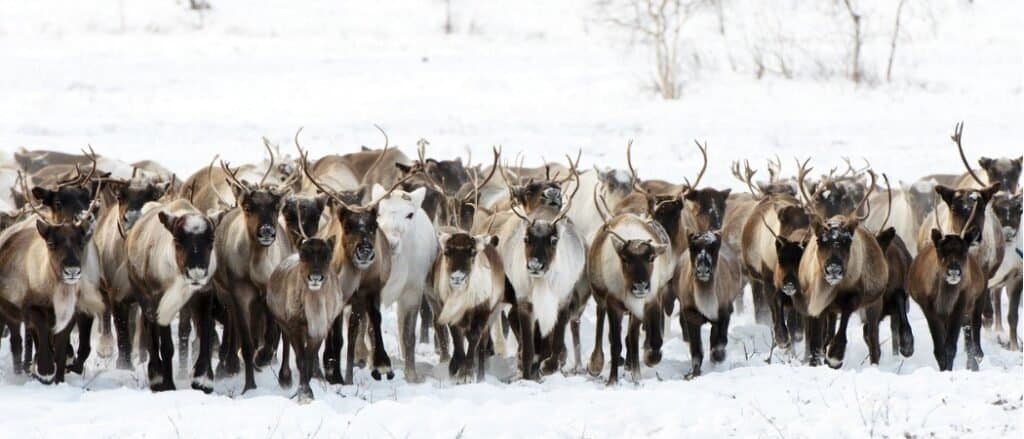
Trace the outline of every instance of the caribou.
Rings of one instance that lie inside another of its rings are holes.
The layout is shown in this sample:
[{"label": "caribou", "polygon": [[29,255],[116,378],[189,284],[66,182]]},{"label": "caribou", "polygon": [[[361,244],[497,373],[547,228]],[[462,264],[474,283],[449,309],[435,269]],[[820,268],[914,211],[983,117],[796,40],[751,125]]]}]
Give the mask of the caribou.
[{"label": "caribou", "polygon": [[283,387],[290,387],[292,379],[289,361],[289,350],[294,351],[299,375],[299,387],[295,397],[301,402],[308,402],[314,398],[310,383],[315,370],[318,354],[327,334],[342,311],[352,292],[343,290],[338,274],[329,268],[336,238],[332,236],[325,239],[304,237],[297,247],[297,252],[284,259],[273,271],[267,284],[266,307],[281,329],[284,343],[278,383]]},{"label": "caribou", "polygon": [[213,390],[213,378],[211,364],[211,345],[213,333],[211,312],[212,280],[218,264],[218,256],[214,247],[215,231],[223,213],[203,214],[187,200],[179,199],[168,202],[150,202],[143,206],[142,214],[126,235],[125,242],[126,263],[129,280],[133,294],[140,305],[145,323],[143,328],[148,338],[148,377],[151,391],[175,390],[171,362],[175,351],[169,325],[179,311],[192,300],[193,314],[197,318],[200,352],[194,366],[191,387],[209,393]]},{"label": "caribou", "polygon": [[[568,208],[561,205],[561,195],[534,192],[535,199],[513,196],[518,202],[508,211],[499,212],[492,216],[484,227],[488,234],[498,235],[499,251],[503,262],[506,278],[512,289],[510,296],[514,299],[512,325],[519,341],[520,372],[525,379],[538,379],[535,363],[538,346],[541,354],[540,371],[548,375],[558,369],[564,342],[564,330],[568,319],[567,306],[573,295],[574,288],[583,271],[586,251],[584,241],[567,216]],[[531,211],[523,212],[520,206],[531,205],[535,208]],[[579,178],[574,166],[570,171],[570,178]],[[542,341],[539,346],[534,341],[534,330]],[[567,204],[571,206],[575,191],[569,196]],[[516,188],[509,188],[515,194]]]}]

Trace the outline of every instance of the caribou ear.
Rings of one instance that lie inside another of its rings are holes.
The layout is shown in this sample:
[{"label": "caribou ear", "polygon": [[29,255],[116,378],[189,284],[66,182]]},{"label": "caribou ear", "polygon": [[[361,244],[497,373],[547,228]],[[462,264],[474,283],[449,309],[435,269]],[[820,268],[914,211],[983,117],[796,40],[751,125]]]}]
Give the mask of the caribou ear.
[{"label": "caribou ear", "polygon": [[876,239],[883,252],[886,251],[893,241],[896,235],[895,230],[892,226],[882,231],[877,234]]},{"label": "caribou ear", "polygon": [[614,234],[609,234],[610,239],[613,246],[616,252],[619,253],[622,251],[625,246],[626,242]]},{"label": "caribou ear", "polygon": [[364,145],[362,145],[360,149],[363,152],[367,152],[372,151],[372,149]]},{"label": "caribou ear", "polygon": [[811,225],[813,232],[815,236],[821,236],[823,232],[825,227],[824,222],[817,216],[815,215],[811,217]]},{"label": "caribou ear", "polygon": [[218,227],[225,215],[229,210],[227,209],[209,209],[206,214],[207,217],[212,223],[215,230]]},{"label": "caribou ear", "polygon": [[404,174],[408,174],[412,169],[412,165],[407,165],[400,163],[395,163],[396,168],[401,172]]},{"label": "caribou ear", "polygon": [[952,203],[953,199],[955,196],[955,189],[942,185],[936,185],[934,188],[935,192],[939,194],[942,199],[948,204]]},{"label": "caribou ear", "polygon": [[683,194],[683,198],[689,201],[696,201],[698,197],[698,193],[696,191],[692,190],[686,190],[684,196]]},{"label": "caribou ear", "polygon": [[421,207],[425,197],[426,193],[426,187],[421,187],[416,189],[409,193],[409,194],[412,199],[412,203],[417,207]]},{"label": "caribou ear", "polygon": [[51,226],[41,219],[37,219],[36,223],[36,227],[39,234],[44,240],[48,240],[51,229]]},{"label": "caribou ear", "polygon": [[1017,169],[1021,169],[1022,163],[1023,161],[1024,163],[1024,155],[1022,155],[1017,158],[1012,160],[1013,163]]},{"label": "caribou ear", "polygon": [[38,200],[44,205],[48,206],[52,204],[52,200],[56,192],[42,187],[36,186],[31,189],[32,196]]},{"label": "caribou ear", "polygon": [[965,233],[963,238],[965,243],[969,246],[971,246],[975,243],[980,241],[981,237],[981,233],[979,230],[979,228],[971,224],[968,229]]},{"label": "caribou ear", "polygon": [[499,243],[499,237],[496,235],[491,235],[488,240],[489,241],[488,243],[493,247],[497,247]]},{"label": "caribou ear", "polygon": [[942,232],[937,229],[933,228],[932,230],[931,228],[931,237],[933,244],[937,250],[939,246],[943,237]]},{"label": "caribou ear", "polygon": [[721,191],[723,198],[728,199],[731,193],[731,188],[724,189],[726,190]]},{"label": "caribou ear", "polygon": [[444,247],[446,243],[450,238],[453,234],[446,232],[442,232],[438,234],[438,242],[442,248],[443,247]]},{"label": "caribou ear", "polygon": [[771,189],[769,184],[762,182],[758,181],[756,184],[759,192],[764,193],[768,193]]},{"label": "caribou ear", "polygon": [[174,232],[174,224],[178,218],[176,216],[165,211],[160,211],[158,214],[158,218],[165,228],[173,234]]},{"label": "caribou ear", "polygon": [[318,209],[322,211],[326,206],[329,200],[328,196],[325,194],[319,194],[321,195],[317,195],[314,199],[316,203]]},{"label": "caribou ear", "polygon": [[984,200],[988,202],[996,192],[1000,189],[1001,185],[998,181],[988,187],[981,190],[980,192]]},{"label": "caribou ear", "polygon": [[665,244],[652,244],[652,247],[656,256],[665,253],[668,248],[669,247]]},{"label": "caribou ear", "polygon": [[995,160],[991,158],[982,156],[984,157],[979,158],[978,163],[981,167],[987,171],[988,170],[995,164]]},{"label": "caribou ear", "polygon": [[380,184],[374,183],[371,190],[371,198],[374,200],[378,200],[385,195],[386,191]]}]

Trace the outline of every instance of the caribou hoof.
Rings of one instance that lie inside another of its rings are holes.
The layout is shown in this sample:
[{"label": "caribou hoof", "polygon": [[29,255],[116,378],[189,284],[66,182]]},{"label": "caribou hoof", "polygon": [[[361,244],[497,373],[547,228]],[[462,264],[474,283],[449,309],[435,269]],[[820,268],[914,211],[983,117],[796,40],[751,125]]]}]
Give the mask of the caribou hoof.
[{"label": "caribou hoof", "polygon": [[592,376],[596,377],[600,375],[603,369],[604,365],[604,357],[603,353],[600,353],[596,350],[591,356],[587,369],[588,373]]},{"label": "caribou hoof", "polygon": [[96,350],[97,354],[100,358],[109,358],[113,355],[114,351],[114,342],[112,334],[103,334],[100,339]]},{"label": "caribou hoof", "polygon": [[267,348],[261,347],[257,352],[254,360],[255,366],[259,368],[263,368],[268,366],[272,363],[275,354],[274,349]]},{"label": "caribou hoof", "polygon": [[560,361],[556,358],[547,358],[541,362],[540,371],[542,375],[551,375],[558,371],[560,366]]},{"label": "caribou hoof", "polygon": [[43,374],[39,373],[37,369],[34,366],[31,375],[35,378],[41,383],[46,385],[53,384],[55,373]]},{"label": "caribou hoof", "polygon": [[201,391],[206,394],[211,394],[213,391],[213,382],[210,378],[205,375],[201,375],[203,376],[193,377],[191,383],[191,389]]},{"label": "caribou hoof", "polygon": [[419,374],[414,370],[406,369],[404,373],[404,377],[406,382],[410,384],[415,384],[423,382],[423,378],[419,376]]},{"label": "caribou hoof", "polygon": [[684,376],[684,379],[688,381],[700,376],[702,372],[700,368],[695,368],[688,373]]},{"label": "caribou hoof", "polygon": [[381,381],[382,377],[386,376],[388,380],[392,380],[394,377],[394,372],[392,371],[390,366],[377,366],[372,372],[371,370],[371,375],[374,380]]},{"label": "caribou hoof", "polygon": [[308,404],[315,399],[312,391],[310,387],[306,386],[301,386],[297,393],[293,397],[297,403],[303,405]]},{"label": "caribou hoof", "polygon": [[614,375],[610,375],[606,383],[607,388],[608,387],[613,387],[618,385],[619,381],[618,382],[618,377]]},{"label": "caribou hoof", "polygon": [[979,371],[979,363],[980,359],[973,355],[968,354],[967,357],[966,368],[971,371]]},{"label": "caribou hoof", "polygon": [[839,369],[842,367],[843,363],[843,359],[839,358],[835,358],[830,356],[826,358],[826,361],[829,367],[833,369]]},{"label": "caribou hoof", "polygon": [[652,367],[660,363],[662,356],[662,352],[659,350],[646,350],[644,356],[644,362],[647,367]]},{"label": "caribou hoof", "polygon": [[292,374],[289,367],[282,367],[278,375],[278,383],[281,388],[290,388],[293,382],[292,378]]},{"label": "caribou hoof", "polygon": [[726,350],[725,346],[714,346],[711,351],[711,360],[716,363],[720,363],[724,361],[726,357]]}]

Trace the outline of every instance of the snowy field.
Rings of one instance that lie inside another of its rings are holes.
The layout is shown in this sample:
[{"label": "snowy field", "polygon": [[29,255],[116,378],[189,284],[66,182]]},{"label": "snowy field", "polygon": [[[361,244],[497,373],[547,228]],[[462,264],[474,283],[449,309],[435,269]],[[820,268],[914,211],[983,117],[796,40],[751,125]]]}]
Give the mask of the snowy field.
[{"label": "snowy field", "polygon": [[[76,151],[90,143],[98,153],[129,161],[154,158],[184,176],[205,165],[215,152],[235,163],[261,158],[260,135],[288,146],[299,125],[312,156],[379,145],[378,123],[406,153],[421,136],[431,141],[429,155],[486,157],[491,145],[500,144],[510,157],[523,151],[528,165],[583,149],[583,165],[623,166],[625,140],[635,138],[634,156],[642,178],[693,178],[701,162],[691,139],[707,139],[711,161],[705,183],[741,189],[728,173],[731,160],[748,157],[756,166],[777,153],[792,173],[792,156],[811,157],[818,170],[836,166],[842,156],[865,157],[895,180],[908,181],[927,173],[963,171],[949,136],[956,121],[966,120],[964,144],[970,157],[1020,155],[1024,115],[1024,3],[1017,1],[909,0],[891,83],[883,79],[894,2],[861,1],[869,23],[864,65],[875,79],[859,86],[837,74],[799,73],[791,80],[775,74],[756,80],[745,43],[764,29],[764,4],[778,4],[773,16],[791,19],[796,50],[843,58],[845,46],[819,47],[847,35],[843,20],[816,22],[814,12],[794,1],[724,0],[726,36],[716,33],[717,20],[694,18],[683,35],[689,59],[701,58],[700,68],[685,71],[681,100],[665,102],[650,90],[651,54],[601,22],[591,0],[452,0],[454,34],[444,35],[445,1],[411,0],[367,2],[210,0],[214,8],[198,15],[176,0],[0,1],[0,149],[9,152],[21,147]],[[511,358],[492,360],[486,383],[455,386],[429,345],[418,345],[417,363],[431,377],[421,384],[406,384],[400,369],[394,381],[374,382],[366,370],[358,371],[354,386],[313,385],[317,401],[301,407],[288,398],[294,391],[276,386],[276,367],[257,374],[258,389],[240,396],[241,379],[217,382],[214,396],[186,390],[152,395],[146,388],[144,365],[129,373],[93,356],[83,376],[71,376],[66,384],[48,387],[12,373],[7,340],[0,344],[0,437],[643,437],[1016,437],[1024,427],[1022,356],[999,345],[1006,336],[985,330],[981,372],[966,372],[961,354],[952,373],[938,373],[925,320],[915,304],[910,311],[917,351],[909,360],[890,355],[888,324],[882,324],[882,364],[870,366],[855,316],[843,369],[801,367],[802,343],[791,353],[777,351],[767,364],[771,329],[753,322],[750,305],[732,321],[727,362],[705,366],[704,377],[683,381],[691,359],[675,325],[660,366],[644,369],[642,383],[606,388],[604,379],[568,372],[533,382],[505,382],[515,366]],[[386,345],[397,365],[394,312],[385,312]],[[585,358],[593,345],[593,312],[586,314],[583,329]]]}]

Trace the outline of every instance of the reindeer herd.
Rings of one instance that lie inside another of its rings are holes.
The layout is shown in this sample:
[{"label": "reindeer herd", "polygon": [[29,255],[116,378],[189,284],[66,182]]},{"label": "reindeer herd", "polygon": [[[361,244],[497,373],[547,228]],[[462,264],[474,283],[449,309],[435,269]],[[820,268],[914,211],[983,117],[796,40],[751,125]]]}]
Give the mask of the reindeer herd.
[{"label": "reindeer herd", "polygon": [[[291,355],[298,372],[298,400],[313,399],[310,381],[316,377],[333,384],[353,383],[353,368],[368,367],[374,380],[395,377],[385,344],[382,312],[394,306],[405,380],[422,381],[415,364],[415,344],[430,341],[455,382],[482,381],[488,357],[507,355],[509,337],[516,339],[518,377],[531,380],[563,370],[601,375],[609,361],[608,384],[617,383],[621,367],[638,381],[642,365],[658,364],[669,318],[676,315],[692,359],[687,379],[701,375],[705,351],[701,327],[710,325],[710,361],[725,360],[730,318],[749,285],[757,322],[772,326],[775,348],[786,349],[803,340],[806,364],[842,367],[851,315],[858,313],[872,364],[880,360],[879,324],[889,318],[893,355],[913,356],[915,338],[907,318],[912,298],[926,317],[939,369],[951,370],[962,330],[968,368],[976,370],[983,355],[980,342],[982,327],[1002,334],[1002,291],[1008,294],[1008,350],[1020,351],[1017,329],[1021,295],[1021,158],[979,159],[981,172],[973,171],[962,149],[962,124],[951,137],[967,170],[963,175],[930,175],[893,189],[887,176],[849,162],[815,176],[809,160],[796,162],[796,174],[783,174],[781,160],[768,161],[767,180],[757,180],[749,162],[734,162],[730,171],[749,191],[737,192],[700,185],[708,166],[707,144],[696,143],[704,163],[692,181],[641,180],[632,162],[632,142],[625,148],[625,169],[580,169],[578,157],[534,168],[503,162],[497,148],[489,165],[426,158],[427,142],[421,139],[414,159],[389,144],[385,133],[383,148],[310,159],[295,133],[295,157],[264,139],[267,159],[237,167],[216,158],[183,181],[155,162],[124,163],[84,150],[82,155],[20,149],[13,164],[0,168],[0,224],[0,311],[16,374],[28,372],[44,383],[62,383],[67,372],[81,373],[90,354],[94,323],[98,332],[97,354],[126,369],[145,362],[152,391],[174,390],[174,367],[192,372],[191,388],[210,393],[216,378],[244,373],[244,391],[255,387],[254,373],[280,359],[279,385],[292,387]],[[592,299],[596,306],[595,344],[585,365],[581,354],[580,321]],[[610,351],[606,360],[601,341],[607,328]],[[572,342],[571,368],[566,340],[567,328]]]}]

